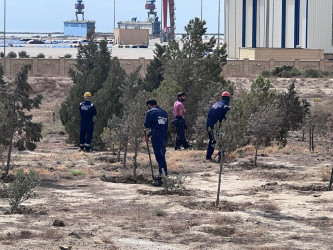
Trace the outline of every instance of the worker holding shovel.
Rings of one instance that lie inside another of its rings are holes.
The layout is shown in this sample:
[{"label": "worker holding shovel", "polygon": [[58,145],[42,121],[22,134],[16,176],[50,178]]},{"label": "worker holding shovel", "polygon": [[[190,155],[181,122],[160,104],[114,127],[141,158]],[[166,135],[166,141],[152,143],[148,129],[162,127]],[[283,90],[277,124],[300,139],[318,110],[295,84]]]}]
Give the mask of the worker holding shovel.
[{"label": "worker holding shovel", "polygon": [[[159,167],[159,175],[153,184],[157,185],[155,184],[162,185],[161,178],[163,171],[166,176],[167,174],[167,166],[165,158],[166,148],[168,136],[167,134],[168,130],[168,115],[164,110],[157,106],[157,101],[154,99],[149,99],[146,103],[149,110],[146,115],[144,126],[151,129],[152,140],[152,144],[155,157]],[[149,139],[148,136],[144,136],[147,143]]]}]

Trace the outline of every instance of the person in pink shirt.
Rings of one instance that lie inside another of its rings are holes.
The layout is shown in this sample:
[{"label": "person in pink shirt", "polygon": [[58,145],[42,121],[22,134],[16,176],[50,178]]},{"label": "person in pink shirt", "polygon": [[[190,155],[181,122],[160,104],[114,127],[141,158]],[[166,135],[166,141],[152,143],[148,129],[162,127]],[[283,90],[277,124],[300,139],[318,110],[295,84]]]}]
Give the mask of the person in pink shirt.
[{"label": "person in pink shirt", "polygon": [[175,150],[179,150],[182,145],[185,148],[183,149],[188,149],[189,145],[185,137],[185,130],[187,127],[185,121],[185,111],[186,113],[183,102],[184,103],[186,99],[186,94],[183,92],[179,92],[178,95],[177,101],[174,103],[174,107],[173,111],[175,119],[174,118],[173,125],[175,125],[177,134],[176,137]]}]

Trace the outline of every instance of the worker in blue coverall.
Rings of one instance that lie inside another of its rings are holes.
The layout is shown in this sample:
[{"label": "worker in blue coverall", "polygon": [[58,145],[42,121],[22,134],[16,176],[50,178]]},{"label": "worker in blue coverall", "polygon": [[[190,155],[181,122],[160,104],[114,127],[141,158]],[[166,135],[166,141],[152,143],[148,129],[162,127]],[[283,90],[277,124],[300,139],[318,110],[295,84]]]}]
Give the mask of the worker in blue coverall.
[{"label": "worker in blue coverall", "polygon": [[[152,144],[155,157],[159,167],[159,176],[157,180],[161,185],[161,177],[163,173],[167,176],[168,172],[167,167],[165,156],[168,137],[168,116],[166,111],[157,106],[157,101],[154,99],[149,99],[146,103],[149,109],[146,115],[144,126],[151,129],[151,133],[152,137]],[[145,138],[146,142],[150,139],[147,135]]]},{"label": "worker in blue coverall", "polygon": [[91,142],[92,140],[94,127],[94,123],[93,118],[97,113],[95,106],[91,103],[91,98],[92,96],[90,92],[86,92],[85,94],[84,92],[84,102],[80,102],[80,113],[81,117],[80,128],[80,150],[84,151],[84,150],[88,152],[92,150]]},{"label": "worker in blue coverall", "polygon": [[[230,97],[231,97],[229,92],[226,91],[222,93],[222,100],[214,103],[210,108],[208,114],[206,123],[206,127],[209,137],[209,141],[207,149],[206,158],[207,160],[211,160],[214,150],[214,146],[216,142],[214,138],[214,125],[218,122],[222,123],[223,118],[225,121],[227,112],[230,110],[230,107],[228,106],[230,101]],[[221,153],[219,150],[218,155],[218,162],[220,162],[221,158]]]}]

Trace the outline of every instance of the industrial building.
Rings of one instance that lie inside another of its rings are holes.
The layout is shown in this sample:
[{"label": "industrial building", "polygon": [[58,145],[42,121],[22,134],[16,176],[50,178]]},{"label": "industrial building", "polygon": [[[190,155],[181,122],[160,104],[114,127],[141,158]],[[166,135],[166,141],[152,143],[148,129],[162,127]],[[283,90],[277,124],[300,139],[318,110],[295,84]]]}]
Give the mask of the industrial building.
[{"label": "industrial building", "polygon": [[148,29],[149,31],[149,35],[154,36],[159,36],[160,34],[160,21],[159,23],[158,18],[157,16],[153,22],[148,20],[149,21],[137,21],[137,19],[133,17],[131,21],[122,21],[118,22],[118,28],[121,29]]},{"label": "industrial building", "polygon": [[239,58],[240,48],[292,48],[315,49],[323,49],[325,54],[329,54],[333,53],[332,37],[332,16],[333,0],[225,0],[224,4],[225,18],[224,27],[225,35],[225,41],[227,45],[228,58]]},{"label": "industrial building", "polygon": [[114,33],[115,44],[126,45],[147,45],[148,47],[149,41],[149,30],[147,29],[116,29],[115,28]]},{"label": "industrial building", "polygon": [[[82,2],[82,0],[78,0],[76,4],[75,5],[76,13],[75,11],[76,16],[76,20],[64,21],[64,35],[67,36],[79,36],[77,37],[87,36],[87,33],[95,30],[95,21],[88,21],[84,19],[84,5]],[[83,20],[79,20],[79,15],[81,15]]]}]

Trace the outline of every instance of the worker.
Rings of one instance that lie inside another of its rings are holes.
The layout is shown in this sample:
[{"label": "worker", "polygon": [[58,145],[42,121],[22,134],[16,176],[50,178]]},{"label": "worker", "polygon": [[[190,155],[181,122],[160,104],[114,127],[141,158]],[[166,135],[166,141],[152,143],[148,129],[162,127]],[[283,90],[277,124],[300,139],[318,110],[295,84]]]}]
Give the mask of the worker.
[{"label": "worker", "polygon": [[157,183],[155,181],[153,184],[162,185],[162,177],[163,171],[166,177],[168,174],[166,161],[165,156],[168,137],[168,116],[166,112],[157,105],[157,101],[154,99],[150,99],[145,102],[149,110],[146,115],[144,126],[151,129],[151,131],[145,138],[146,143],[149,139],[149,135],[153,136],[152,137],[152,145],[155,157],[159,167],[159,175],[156,179]]},{"label": "worker", "polygon": [[93,135],[94,123],[93,118],[97,113],[96,109],[93,103],[91,103],[91,98],[92,96],[90,92],[85,92],[84,95],[84,102],[80,102],[80,113],[81,117],[80,128],[80,150],[89,152],[93,149],[91,143]]},{"label": "worker", "polygon": [[[206,123],[206,127],[208,134],[209,138],[209,142],[207,148],[206,159],[211,161],[214,150],[214,146],[216,142],[214,138],[214,127],[217,122],[221,123],[223,119],[226,120],[226,115],[227,113],[230,109],[229,104],[231,96],[229,92],[228,91],[224,91],[221,96],[222,96],[222,100],[214,103],[210,108],[208,114]],[[221,158],[221,153],[219,150],[218,155],[218,162],[220,162]]]},{"label": "worker", "polygon": [[185,137],[185,129],[187,129],[186,121],[185,119],[185,115],[186,111],[183,104],[186,100],[186,95],[184,92],[180,92],[179,94],[178,92],[177,100],[174,104],[173,112],[174,114],[174,118],[173,125],[175,125],[176,129],[176,135],[175,150],[179,150],[182,145],[184,149],[188,149],[189,145]]}]

